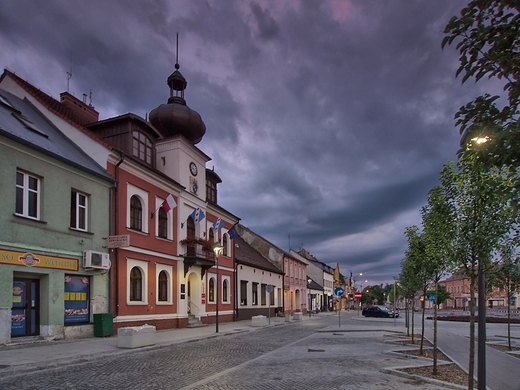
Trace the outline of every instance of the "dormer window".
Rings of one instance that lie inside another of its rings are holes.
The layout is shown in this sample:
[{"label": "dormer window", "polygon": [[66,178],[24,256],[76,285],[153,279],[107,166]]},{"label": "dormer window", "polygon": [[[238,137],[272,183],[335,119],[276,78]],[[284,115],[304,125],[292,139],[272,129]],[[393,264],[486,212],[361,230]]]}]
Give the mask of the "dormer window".
[{"label": "dormer window", "polygon": [[206,200],[211,203],[216,204],[217,204],[217,194],[216,185],[213,181],[208,178],[206,180]]},{"label": "dormer window", "polygon": [[143,161],[148,164],[152,165],[152,143],[150,139],[145,134],[138,131],[132,131],[133,138],[132,145],[132,150],[133,156]]}]

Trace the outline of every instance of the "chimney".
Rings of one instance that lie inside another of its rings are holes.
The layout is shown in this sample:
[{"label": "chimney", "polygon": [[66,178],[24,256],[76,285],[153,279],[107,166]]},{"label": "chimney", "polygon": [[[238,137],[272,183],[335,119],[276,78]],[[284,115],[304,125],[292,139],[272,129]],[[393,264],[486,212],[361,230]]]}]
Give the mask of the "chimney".
[{"label": "chimney", "polygon": [[99,121],[99,113],[95,110],[93,106],[86,103],[86,94],[84,94],[84,100],[83,102],[72,95],[68,92],[62,92],[60,95],[60,100],[63,105],[73,110],[76,114],[80,116],[82,120],[80,124],[86,124],[95,122]]}]

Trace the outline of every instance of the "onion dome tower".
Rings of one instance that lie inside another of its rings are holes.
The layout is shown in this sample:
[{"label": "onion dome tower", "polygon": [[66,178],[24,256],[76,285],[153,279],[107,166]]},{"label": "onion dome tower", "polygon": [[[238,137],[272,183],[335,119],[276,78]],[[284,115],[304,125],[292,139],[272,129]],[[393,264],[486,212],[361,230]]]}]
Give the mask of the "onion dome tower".
[{"label": "onion dome tower", "polygon": [[149,117],[150,122],[161,134],[164,138],[168,138],[178,135],[182,135],[190,141],[194,145],[200,142],[206,131],[206,127],[199,113],[189,108],[186,104],[184,97],[184,91],[187,86],[187,82],[179,70],[180,66],[177,61],[175,65],[175,71],[168,77],[167,82],[170,89],[170,95],[167,104],[162,104],[150,112]]}]

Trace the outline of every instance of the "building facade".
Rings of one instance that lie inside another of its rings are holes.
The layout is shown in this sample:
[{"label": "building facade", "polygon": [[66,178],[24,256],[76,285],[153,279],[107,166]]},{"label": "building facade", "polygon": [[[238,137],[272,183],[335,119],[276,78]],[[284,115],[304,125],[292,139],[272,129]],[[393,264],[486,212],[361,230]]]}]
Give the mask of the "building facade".
[{"label": "building facade", "polygon": [[[95,314],[107,312],[109,305],[109,270],[111,263],[109,254],[105,248],[105,238],[109,235],[110,193],[114,182],[104,169],[72,142],[32,104],[4,90],[0,89],[0,211],[0,326],[0,343],[7,343],[16,337],[39,337],[49,339],[84,337],[93,335],[92,319]],[[0,88],[5,77],[5,73],[0,80]]]}]

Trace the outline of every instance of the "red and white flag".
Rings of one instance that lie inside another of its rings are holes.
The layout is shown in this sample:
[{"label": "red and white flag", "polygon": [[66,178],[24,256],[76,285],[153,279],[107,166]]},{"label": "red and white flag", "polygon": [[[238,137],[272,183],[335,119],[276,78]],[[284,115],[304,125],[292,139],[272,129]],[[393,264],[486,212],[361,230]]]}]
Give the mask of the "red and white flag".
[{"label": "red and white flag", "polygon": [[164,201],[162,204],[162,208],[163,208],[165,212],[167,212],[176,207],[177,205],[172,195],[170,194]]}]

